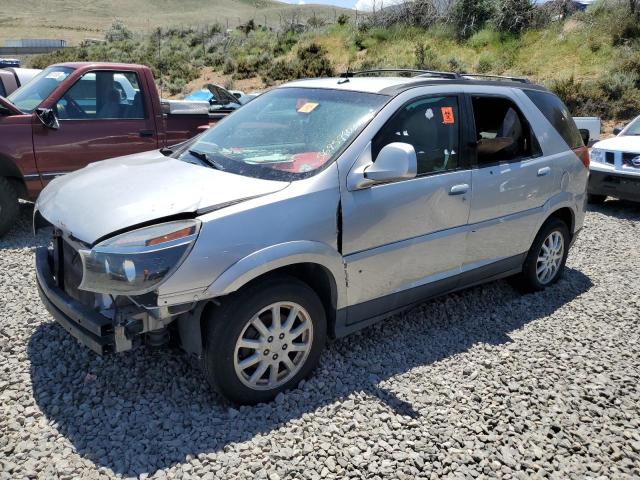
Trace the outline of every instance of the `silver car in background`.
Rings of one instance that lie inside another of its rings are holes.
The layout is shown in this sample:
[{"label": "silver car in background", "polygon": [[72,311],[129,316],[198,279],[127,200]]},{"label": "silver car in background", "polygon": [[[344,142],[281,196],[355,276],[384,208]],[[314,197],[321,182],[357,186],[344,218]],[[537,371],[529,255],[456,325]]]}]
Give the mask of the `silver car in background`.
[{"label": "silver car in background", "polygon": [[589,154],[563,102],[542,88],[517,79],[489,79],[431,72],[412,77],[350,76],[292,82],[263,94],[208,131],[181,146],[99,162],[51,182],[36,203],[34,227],[53,227],[52,245],[37,251],[37,281],[45,307],[66,330],[99,354],[126,351],[142,341],[159,346],[174,337],[186,351],[201,358],[207,380],[226,397],[241,404],[272,400],[279,392],[295,386],[315,368],[327,337],[341,337],[426,299],[494,279],[515,275],[524,290],[542,290],[560,279],[570,245],[583,225]]}]

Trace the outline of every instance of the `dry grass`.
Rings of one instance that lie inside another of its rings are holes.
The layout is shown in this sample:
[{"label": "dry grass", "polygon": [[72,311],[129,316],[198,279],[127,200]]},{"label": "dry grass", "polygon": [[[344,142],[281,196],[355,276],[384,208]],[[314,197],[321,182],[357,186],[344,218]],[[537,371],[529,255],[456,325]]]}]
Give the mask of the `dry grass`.
[{"label": "dry grass", "polygon": [[256,23],[275,27],[279,24],[281,16],[288,18],[298,14],[303,22],[313,15],[329,19],[342,13],[351,14],[351,11],[335,7],[316,5],[291,5],[269,0],[67,0],[2,0],[0,10],[0,43],[9,38],[49,38],[64,39],[74,45],[86,38],[102,38],[105,31],[116,18],[121,18],[135,33],[146,33],[158,27],[203,25],[217,22],[232,28],[253,18]]}]

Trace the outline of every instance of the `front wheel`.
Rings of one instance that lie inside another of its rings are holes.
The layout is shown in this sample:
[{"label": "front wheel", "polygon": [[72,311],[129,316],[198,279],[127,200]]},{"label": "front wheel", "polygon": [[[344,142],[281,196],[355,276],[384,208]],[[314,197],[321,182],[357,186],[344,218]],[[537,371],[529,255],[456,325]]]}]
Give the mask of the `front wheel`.
[{"label": "front wheel", "polygon": [[295,386],[312,371],[317,364],[326,339],[326,317],[321,301],[312,289],[302,282],[292,277],[280,277],[254,285],[223,300],[223,304],[207,314],[204,346],[203,365],[206,378],[212,386],[227,398],[239,404],[254,404],[272,400],[279,393]]},{"label": "front wheel", "polygon": [[540,229],[525,260],[522,273],[518,276],[517,283],[522,290],[527,292],[540,291],[551,285],[560,279],[564,271],[570,240],[568,227],[564,222],[556,218],[551,218]]}]

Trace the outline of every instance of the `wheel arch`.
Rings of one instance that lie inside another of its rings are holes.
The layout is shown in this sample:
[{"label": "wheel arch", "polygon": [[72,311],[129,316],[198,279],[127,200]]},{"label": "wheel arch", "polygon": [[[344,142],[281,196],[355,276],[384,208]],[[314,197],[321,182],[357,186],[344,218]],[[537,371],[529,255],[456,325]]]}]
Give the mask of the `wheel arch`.
[{"label": "wheel arch", "polygon": [[206,309],[214,308],[217,302],[224,301],[224,297],[250,285],[278,275],[287,275],[297,278],[311,287],[320,297],[326,312],[329,332],[334,335],[337,312],[346,306],[346,274],[342,256],[336,249],[322,242],[310,241],[293,241],[271,246],[253,253],[239,260],[226,270],[208,287],[205,296],[211,299]]},{"label": "wheel arch", "polygon": [[20,198],[26,198],[27,194],[27,187],[22,173],[15,163],[4,155],[0,154],[0,176],[8,179],[14,187]]},{"label": "wheel arch", "polygon": [[557,209],[551,212],[545,220],[545,224],[550,218],[556,218],[564,222],[569,230],[570,237],[573,237],[574,233],[575,223],[575,215],[572,209],[566,206]]}]

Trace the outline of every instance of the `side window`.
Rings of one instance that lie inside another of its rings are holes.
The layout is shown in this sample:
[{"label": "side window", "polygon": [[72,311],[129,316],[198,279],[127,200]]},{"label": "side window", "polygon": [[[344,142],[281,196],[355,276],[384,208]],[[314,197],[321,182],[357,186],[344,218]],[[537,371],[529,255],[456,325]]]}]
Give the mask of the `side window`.
[{"label": "side window", "polygon": [[485,165],[534,157],[540,154],[540,149],[527,121],[519,109],[511,100],[501,97],[494,97],[472,96],[472,103],[475,123],[477,146],[477,162],[480,167]]},{"label": "side window", "polygon": [[411,144],[415,149],[417,156],[417,174],[421,175],[458,169],[459,165],[459,114],[458,97],[428,97],[417,100],[403,107],[389,120],[372,141],[372,153],[374,161],[380,151],[384,146],[394,142],[401,142]]},{"label": "side window", "polygon": [[87,73],[66,92],[56,105],[57,115],[61,120],[84,119],[141,119],[145,118],[143,99],[136,74],[132,72],[123,72],[100,71]]},{"label": "side window", "polygon": [[567,108],[558,97],[553,94],[546,92],[530,90],[523,90],[525,94],[529,97],[542,113],[568,144],[571,149],[575,149],[584,146],[582,138],[573,118],[570,114]]}]

